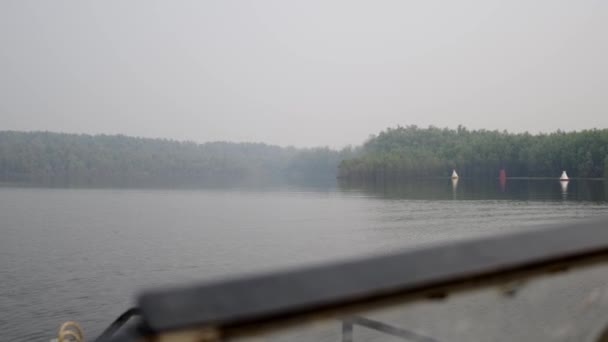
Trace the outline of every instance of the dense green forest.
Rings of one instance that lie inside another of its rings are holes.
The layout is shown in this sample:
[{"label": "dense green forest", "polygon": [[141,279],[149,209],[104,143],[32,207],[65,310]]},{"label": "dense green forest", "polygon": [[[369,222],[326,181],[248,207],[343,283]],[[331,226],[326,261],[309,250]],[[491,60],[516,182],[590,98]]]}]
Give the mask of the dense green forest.
[{"label": "dense green forest", "polygon": [[362,147],[358,157],[343,160],[339,166],[339,177],[346,180],[367,181],[388,181],[424,177],[448,177],[452,169],[456,169],[461,177],[493,178],[497,177],[500,169],[505,169],[509,177],[559,177],[562,170],[566,170],[571,177],[608,177],[608,130],[586,130],[578,132],[557,132],[549,134],[532,135],[528,133],[513,134],[506,132],[482,130],[468,130],[460,125],[458,129],[420,128],[415,126],[388,128],[376,136],[372,136]]},{"label": "dense green forest", "polygon": [[334,180],[339,161],[352,156],[350,149],[335,151],[328,148],[298,149],[291,147],[286,148],[257,143],[238,143],[216,142],[201,144],[160,139],[137,138],[118,135],[83,135],[42,132],[25,132],[3,131],[0,135],[0,181],[60,185],[181,185],[229,183],[255,183],[300,182]]},{"label": "dense green forest", "polygon": [[361,147],[336,150],[325,148],[302,149],[254,143],[213,142],[201,144],[162,139],[137,138],[118,135],[86,135],[39,132],[0,131],[0,182],[63,185],[99,185],[118,186],[240,184],[319,182],[331,181],[338,177],[345,180],[369,182],[386,181],[398,181],[411,178],[446,177],[456,168],[461,177],[496,178],[500,169],[505,169],[509,177],[558,177],[563,169],[572,177],[608,177],[608,130],[591,130],[532,135],[528,133],[513,134],[505,132],[481,130],[468,130],[461,126],[456,129],[422,128],[409,126],[388,129],[368,139]]}]

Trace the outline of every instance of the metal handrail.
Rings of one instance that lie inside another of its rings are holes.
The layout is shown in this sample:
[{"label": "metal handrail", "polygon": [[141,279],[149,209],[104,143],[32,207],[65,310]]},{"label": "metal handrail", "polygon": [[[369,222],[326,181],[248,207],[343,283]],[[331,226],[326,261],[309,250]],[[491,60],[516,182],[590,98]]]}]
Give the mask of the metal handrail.
[{"label": "metal handrail", "polygon": [[354,326],[359,325],[374,330],[378,331],[391,336],[401,338],[406,341],[421,342],[441,342],[431,337],[425,336],[409,330],[397,327],[378,321],[363,317],[353,316],[342,320],[342,342],[354,342]]},{"label": "metal handrail", "polygon": [[132,318],[137,317],[141,315],[141,310],[135,307],[129,309],[123,313],[110,324],[100,335],[95,341],[98,342],[110,341],[115,336],[117,332],[125,326]]},{"label": "metal handrail", "polygon": [[[380,256],[358,260],[220,281],[189,287],[147,291],[138,300],[141,316],[137,331],[143,336],[193,336],[178,341],[215,341],[280,328],[293,323],[319,319],[348,317],[362,310],[397,302],[402,303],[422,298],[437,297],[460,291],[468,291],[499,284],[542,276],[559,270],[592,265],[608,261],[608,220],[598,219],[554,226],[538,227],[533,230],[407,251],[387,256]],[[377,324],[360,318],[350,323],[377,327],[406,336],[406,330]]]}]

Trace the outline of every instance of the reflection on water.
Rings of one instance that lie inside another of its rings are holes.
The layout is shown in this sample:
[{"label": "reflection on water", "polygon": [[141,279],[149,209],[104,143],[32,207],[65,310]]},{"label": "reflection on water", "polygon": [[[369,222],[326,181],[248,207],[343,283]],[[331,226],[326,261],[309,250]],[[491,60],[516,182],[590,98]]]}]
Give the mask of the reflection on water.
[{"label": "reflection on water", "polygon": [[457,179],[429,179],[398,183],[357,183],[339,182],[339,188],[343,191],[361,191],[369,195],[385,198],[400,199],[443,200],[511,200],[526,201],[531,200],[554,201],[567,200],[580,201],[603,202],[608,201],[608,182],[600,180],[578,180],[562,181],[550,179],[512,179],[500,178],[489,180]]},{"label": "reflection on water", "polygon": [[453,199],[457,199],[457,191],[458,183],[459,179],[457,178],[453,178],[451,179],[452,185],[452,189]]},{"label": "reflection on water", "polygon": [[562,198],[563,200],[567,200],[568,196],[568,187],[569,181],[560,181],[561,188],[562,194]]}]

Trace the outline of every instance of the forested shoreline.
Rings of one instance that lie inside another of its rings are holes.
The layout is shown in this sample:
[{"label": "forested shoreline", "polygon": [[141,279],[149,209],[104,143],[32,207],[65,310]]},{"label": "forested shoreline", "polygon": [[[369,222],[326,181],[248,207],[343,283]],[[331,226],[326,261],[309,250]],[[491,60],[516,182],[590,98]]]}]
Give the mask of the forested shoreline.
[{"label": "forested shoreline", "polygon": [[457,170],[461,177],[496,178],[503,168],[509,177],[557,177],[565,169],[571,177],[592,178],[608,178],[608,130],[586,130],[578,132],[557,132],[546,134],[513,133],[483,130],[468,130],[460,125],[457,129],[408,126],[388,129],[370,138],[360,147],[335,150],[326,147],[304,149],[255,143],[210,142],[202,144],[163,139],[140,138],[121,135],[95,135],[40,132],[0,131],[0,182],[30,184],[93,186],[153,186],[157,185],[184,186],[218,184],[328,182],[339,178],[346,181],[369,182],[402,181],[413,178],[448,177],[452,169]]},{"label": "forested shoreline", "polygon": [[243,143],[213,142],[201,144],[162,139],[137,138],[120,135],[95,135],[34,132],[1,131],[0,136],[0,182],[55,185],[100,186],[184,186],[218,184],[250,184],[292,182],[310,182],[334,180],[339,162],[350,156],[350,150],[335,151],[328,148],[299,149],[291,147],[282,147],[258,143]]},{"label": "forested shoreline", "polygon": [[499,170],[504,169],[509,177],[559,177],[562,170],[566,170],[571,177],[592,178],[608,178],[608,129],[587,130],[576,132],[565,132],[559,131],[549,134],[509,133],[505,131],[469,130],[461,126],[456,129],[442,129],[434,127],[422,128],[414,126],[388,128],[376,136],[372,136],[361,148],[358,157],[343,160],[339,166],[339,177],[346,180],[370,182],[385,181],[400,181],[411,178],[448,177],[455,168],[461,177],[490,178],[498,178]]}]

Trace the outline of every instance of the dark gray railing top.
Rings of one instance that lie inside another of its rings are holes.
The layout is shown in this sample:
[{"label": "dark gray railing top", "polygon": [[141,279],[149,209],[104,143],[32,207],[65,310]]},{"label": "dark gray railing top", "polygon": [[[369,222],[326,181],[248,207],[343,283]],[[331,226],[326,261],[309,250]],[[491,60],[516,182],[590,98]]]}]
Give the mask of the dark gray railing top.
[{"label": "dark gray railing top", "polygon": [[584,221],[548,227],[538,227],[531,231],[460,242],[365,259],[215,282],[189,287],[147,291],[140,297],[138,303],[147,331],[157,333],[192,327],[208,326],[221,328],[260,323],[277,318],[309,313],[351,303],[379,299],[393,295],[424,290],[436,286],[465,281],[478,277],[543,266],[560,262],[608,254],[608,219]]}]

